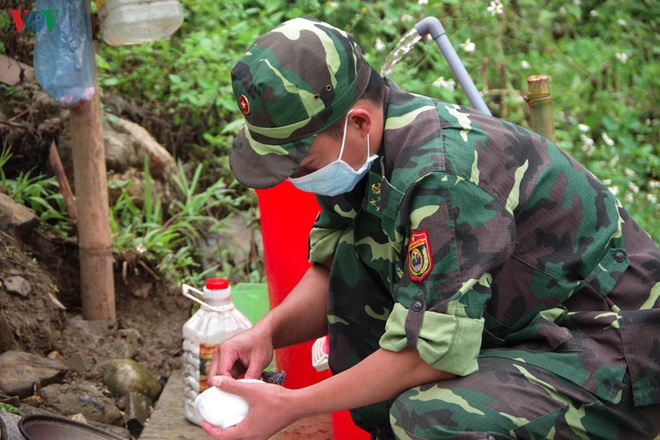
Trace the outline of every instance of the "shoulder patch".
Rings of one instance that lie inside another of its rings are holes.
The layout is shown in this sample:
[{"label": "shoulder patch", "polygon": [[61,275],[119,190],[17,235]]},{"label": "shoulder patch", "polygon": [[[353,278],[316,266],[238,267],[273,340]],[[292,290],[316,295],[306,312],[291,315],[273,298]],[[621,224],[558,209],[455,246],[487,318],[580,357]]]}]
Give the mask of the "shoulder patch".
[{"label": "shoulder patch", "polygon": [[433,262],[427,230],[421,231],[412,231],[408,246],[409,274],[411,280],[416,281],[422,281],[431,271],[433,267]]}]

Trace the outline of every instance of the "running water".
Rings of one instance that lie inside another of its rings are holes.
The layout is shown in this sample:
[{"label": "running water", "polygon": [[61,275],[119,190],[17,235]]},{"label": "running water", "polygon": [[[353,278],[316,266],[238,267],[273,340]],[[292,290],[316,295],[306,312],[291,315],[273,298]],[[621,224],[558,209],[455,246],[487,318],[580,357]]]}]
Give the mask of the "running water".
[{"label": "running water", "polygon": [[394,66],[404,55],[408,53],[417,42],[421,40],[421,37],[415,28],[413,28],[404,35],[393,50],[389,53],[381,70],[381,76],[386,76],[390,74]]}]

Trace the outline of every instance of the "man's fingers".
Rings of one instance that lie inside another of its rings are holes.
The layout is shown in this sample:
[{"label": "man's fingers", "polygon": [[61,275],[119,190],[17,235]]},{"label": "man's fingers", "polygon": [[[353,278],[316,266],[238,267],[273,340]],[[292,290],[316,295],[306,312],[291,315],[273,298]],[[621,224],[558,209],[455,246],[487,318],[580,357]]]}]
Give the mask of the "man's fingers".
[{"label": "man's fingers", "polygon": [[205,432],[211,436],[216,439],[219,439],[222,434],[223,430],[213,425],[205,420],[201,420],[201,426],[204,430]]}]

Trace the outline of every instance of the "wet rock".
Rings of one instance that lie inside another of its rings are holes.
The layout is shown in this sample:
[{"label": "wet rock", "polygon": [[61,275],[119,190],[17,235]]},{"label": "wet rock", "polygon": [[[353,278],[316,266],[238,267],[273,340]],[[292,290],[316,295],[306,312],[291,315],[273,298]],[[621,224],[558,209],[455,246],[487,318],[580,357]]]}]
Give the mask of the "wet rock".
[{"label": "wet rock", "polygon": [[17,294],[23,297],[27,297],[30,293],[32,291],[32,287],[28,281],[24,278],[19,276],[9,276],[2,280],[5,287],[9,293]]},{"label": "wet rock", "polygon": [[124,414],[124,421],[125,425],[131,434],[135,437],[139,437],[151,413],[152,407],[152,402],[150,398],[141,393],[134,392],[130,392],[123,398]]},{"label": "wet rock", "polygon": [[156,399],[160,393],[161,387],[158,378],[143,366],[132,359],[120,359],[109,362],[105,367],[103,373],[103,379],[104,383],[112,393],[118,396],[123,396],[133,392],[137,392],[148,396],[152,401]]},{"label": "wet rock", "polygon": [[26,397],[32,394],[35,388],[53,383],[61,379],[69,369],[65,364],[58,360],[48,359],[43,357],[28,353],[16,351],[8,351],[0,355],[0,392],[9,395],[17,395],[20,397]]},{"label": "wet rock", "polygon": [[102,391],[89,382],[84,381],[73,384],[54,384],[43,388],[39,391],[39,395],[43,400],[46,407],[59,414],[70,416],[81,413],[86,420],[109,425],[121,425],[123,420],[122,414],[115,405],[113,400],[105,396]]}]

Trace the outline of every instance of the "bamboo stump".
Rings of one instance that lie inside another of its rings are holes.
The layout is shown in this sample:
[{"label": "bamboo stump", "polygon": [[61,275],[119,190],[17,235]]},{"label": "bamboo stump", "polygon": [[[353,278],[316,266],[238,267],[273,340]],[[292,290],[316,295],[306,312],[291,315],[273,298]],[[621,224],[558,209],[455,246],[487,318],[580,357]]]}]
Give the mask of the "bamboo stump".
[{"label": "bamboo stump", "polygon": [[554,143],[555,137],[551,98],[549,84],[549,77],[544,75],[529,76],[527,80],[528,86],[528,95],[527,102],[530,108],[530,125],[535,132],[545,137]]},{"label": "bamboo stump", "polygon": [[80,261],[82,315],[85,320],[116,320],[114,281],[113,274],[112,245],[109,217],[106,168],[98,87],[92,100],[81,104],[70,110],[70,118],[73,140],[72,147],[77,211],[78,215],[78,241]]}]

